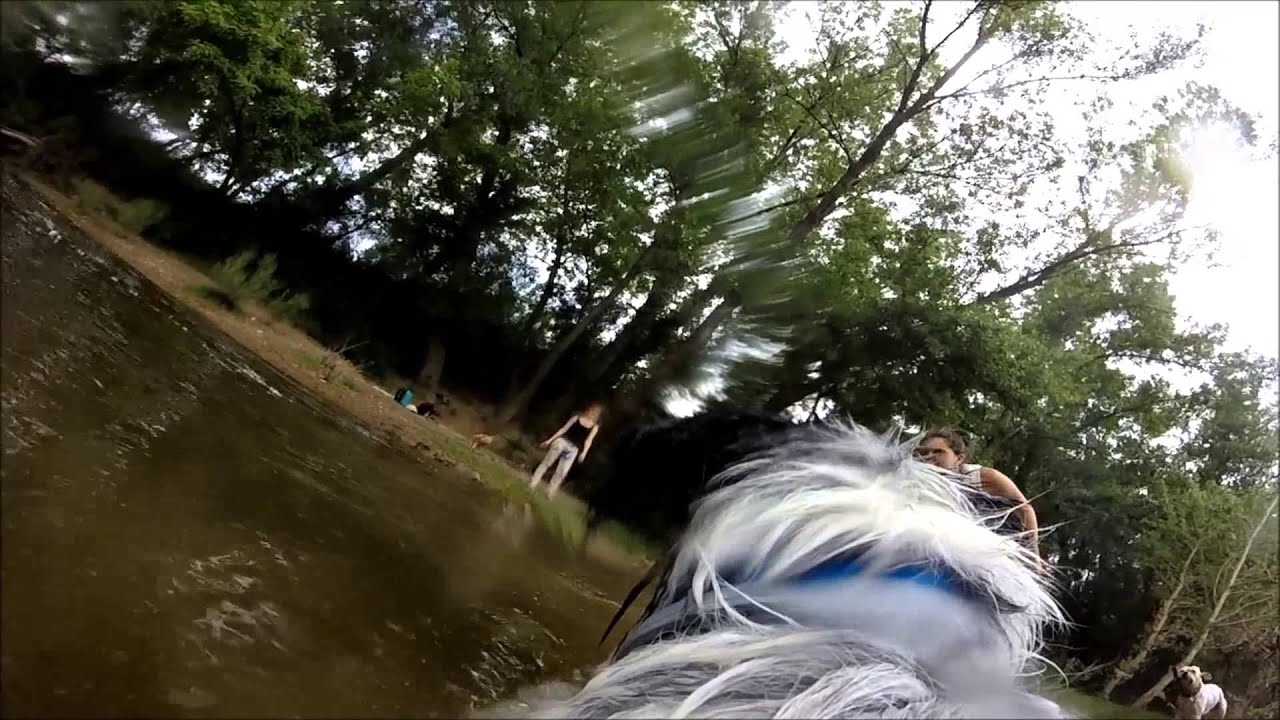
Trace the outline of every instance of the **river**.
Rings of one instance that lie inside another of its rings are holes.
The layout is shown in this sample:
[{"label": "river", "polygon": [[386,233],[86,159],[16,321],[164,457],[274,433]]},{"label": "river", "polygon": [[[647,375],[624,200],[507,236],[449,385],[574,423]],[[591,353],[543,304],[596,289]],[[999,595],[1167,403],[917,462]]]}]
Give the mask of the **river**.
[{"label": "river", "polygon": [[425,465],[310,395],[210,327],[75,229],[27,189],[5,176],[0,331],[3,420],[0,673],[5,716],[453,716],[507,697],[524,685],[579,674],[603,657],[595,642],[631,578],[572,552],[537,522],[527,507],[512,506],[456,470]]}]

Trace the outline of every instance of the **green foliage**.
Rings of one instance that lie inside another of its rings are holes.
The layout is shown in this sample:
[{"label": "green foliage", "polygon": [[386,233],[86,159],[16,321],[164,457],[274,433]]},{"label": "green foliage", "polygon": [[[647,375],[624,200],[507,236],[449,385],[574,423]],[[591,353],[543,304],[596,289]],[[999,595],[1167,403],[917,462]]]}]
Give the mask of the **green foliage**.
[{"label": "green foliage", "polygon": [[231,309],[240,310],[247,301],[258,302],[283,319],[296,321],[311,304],[307,294],[290,292],[275,278],[277,259],[274,254],[259,255],[257,250],[248,250],[237,254],[215,265],[210,273]]},{"label": "green foliage", "polygon": [[[299,3],[245,0],[216,0],[166,3],[150,23],[139,50],[135,74],[139,88],[145,92],[159,114],[181,132],[190,127],[189,145],[194,148],[210,148],[219,153],[224,189],[233,194],[274,171],[289,170],[314,157],[331,126],[328,112],[318,96],[295,82],[308,65],[304,35],[293,26]],[[199,150],[194,157],[201,157],[207,150]]]},{"label": "green foliage", "polygon": [[139,233],[162,222],[167,216],[169,211],[165,204],[157,200],[149,198],[139,198],[126,201],[119,198],[97,182],[83,178],[71,178],[72,194],[81,208],[107,216],[128,230]]}]

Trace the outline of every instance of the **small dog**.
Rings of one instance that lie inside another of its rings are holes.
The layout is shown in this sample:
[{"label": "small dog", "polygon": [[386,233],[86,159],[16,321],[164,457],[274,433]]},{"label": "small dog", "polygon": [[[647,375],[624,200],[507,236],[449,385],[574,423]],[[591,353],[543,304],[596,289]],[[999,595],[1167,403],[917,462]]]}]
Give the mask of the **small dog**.
[{"label": "small dog", "polygon": [[1199,720],[1203,718],[1212,718],[1218,720],[1225,718],[1228,706],[1224,691],[1219,685],[1206,682],[1213,678],[1209,673],[1203,673],[1198,666],[1171,666],[1170,670],[1175,680],[1178,695],[1175,705],[1175,715],[1180,720]]},{"label": "small dog", "polygon": [[[913,460],[906,448],[857,426],[790,426],[710,480],[707,495],[698,501],[689,527],[661,565],[652,601],[605,666],[581,689],[561,687],[524,706],[531,716],[562,718],[688,717],[879,717],[1062,718],[1063,709],[1022,685],[1038,663],[1043,629],[1064,620],[1031,551],[996,529],[1000,522],[982,507],[979,491],[936,468]],[[702,467],[684,468],[668,453],[669,472],[699,471]],[[663,431],[689,431],[677,425]]]},{"label": "small dog", "polygon": [[472,436],[471,448],[475,449],[481,446],[489,446],[494,440],[494,436],[492,435],[481,433],[477,433]]}]

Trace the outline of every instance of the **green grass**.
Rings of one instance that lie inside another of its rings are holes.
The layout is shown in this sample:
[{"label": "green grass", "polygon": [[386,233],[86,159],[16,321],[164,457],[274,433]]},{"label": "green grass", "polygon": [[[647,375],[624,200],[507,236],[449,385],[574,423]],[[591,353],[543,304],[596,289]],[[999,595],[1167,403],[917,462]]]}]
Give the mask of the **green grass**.
[{"label": "green grass", "polygon": [[1055,700],[1068,709],[1089,718],[1101,720],[1166,720],[1168,716],[1143,709],[1137,709],[1116,703],[1072,689],[1063,688],[1054,690],[1049,693]]},{"label": "green grass", "polygon": [[240,312],[235,299],[223,290],[219,288],[215,287],[200,285],[187,286],[187,291],[196,296],[213,303],[230,312]]},{"label": "green grass", "polygon": [[73,178],[70,182],[72,197],[80,208],[107,216],[129,230],[138,233],[164,220],[168,213],[168,207],[159,201],[149,198],[139,198],[131,200],[124,200],[116,196],[97,182],[84,178]]},{"label": "green grass", "polygon": [[308,294],[288,291],[276,277],[277,261],[275,255],[270,253],[260,255],[256,250],[248,250],[237,254],[214,265],[210,270],[209,274],[217,284],[217,290],[223,293],[230,302],[233,310],[239,308],[247,301],[255,301],[264,306],[276,316],[288,322],[296,323],[310,304]]},{"label": "green grass", "polygon": [[323,359],[302,351],[296,351],[292,354],[298,362],[305,367],[314,370],[320,370],[323,366]]}]

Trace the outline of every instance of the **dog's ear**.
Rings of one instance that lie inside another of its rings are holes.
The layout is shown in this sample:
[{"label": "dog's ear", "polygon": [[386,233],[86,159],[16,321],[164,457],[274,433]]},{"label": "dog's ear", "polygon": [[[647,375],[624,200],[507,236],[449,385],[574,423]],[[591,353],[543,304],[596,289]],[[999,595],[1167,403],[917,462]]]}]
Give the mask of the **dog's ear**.
[{"label": "dog's ear", "polygon": [[1176,666],[1173,665],[1169,666],[1170,675],[1176,678],[1177,676],[1178,669]]}]

